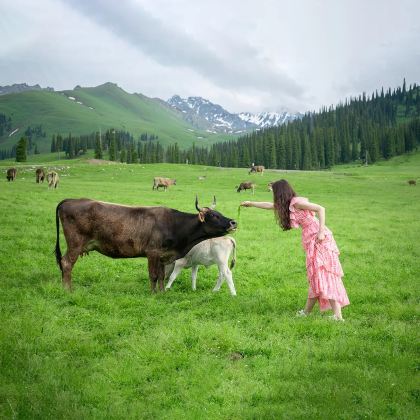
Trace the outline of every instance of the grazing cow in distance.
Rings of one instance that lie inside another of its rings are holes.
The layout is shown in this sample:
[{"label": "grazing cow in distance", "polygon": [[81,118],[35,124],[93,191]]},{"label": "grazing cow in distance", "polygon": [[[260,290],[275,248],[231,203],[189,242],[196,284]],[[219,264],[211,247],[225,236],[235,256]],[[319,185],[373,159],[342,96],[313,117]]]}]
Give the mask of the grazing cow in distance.
[{"label": "grazing cow in distance", "polygon": [[258,166],[252,165],[249,171],[249,174],[254,173],[261,173],[261,175],[263,175],[265,168],[263,165],[256,165]]},{"label": "grazing cow in distance", "polygon": [[153,183],[153,190],[158,190],[159,187],[163,187],[164,189],[165,192],[169,186],[172,185],[176,185],[176,179],[172,179],[160,177],[155,177]]},{"label": "grazing cow in distance", "polygon": [[[198,213],[192,214],[165,207],[134,207],[86,199],[66,199],[58,204],[56,210],[56,245],[55,250],[56,260],[61,270],[63,284],[66,288],[71,289],[71,272],[78,257],[95,250],[106,256],[113,258],[126,258],[147,257],[149,276],[152,291],[156,291],[158,281],[160,290],[164,290],[164,265],[169,264],[185,255],[198,243],[209,238],[222,236],[236,229],[237,225],[235,220],[227,218],[220,213],[208,207],[200,208],[196,197],[195,205]],[[60,220],[62,225],[67,245],[67,253],[62,257],[59,241],[59,230]]]},{"label": "grazing cow in distance", "polygon": [[8,169],[7,170],[6,177],[9,182],[12,181],[14,181],[16,178],[17,172],[16,168],[10,168]]},{"label": "grazing cow in distance", "polygon": [[36,183],[42,183],[44,182],[45,174],[44,170],[41,168],[37,168],[36,171]]},{"label": "grazing cow in distance", "polygon": [[[227,236],[208,239],[197,244],[183,257],[177,260],[173,263],[165,266],[165,278],[171,273],[165,289],[170,289],[178,274],[185,268],[192,267],[192,289],[196,291],[196,281],[199,264],[207,267],[212,265],[217,264],[219,272],[219,277],[213,291],[219,291],[223,280],[226,279],[231,295],[235,296],[236,292],[232,277],[231,269],[234,267],[236,259],[236,243],[233,237]],[[229,268],[229,258],[233,250],[233,256]]]},{"label": "grazing cow in distance", "polygon": [[199,175],[198,180],[205,180],[206,178],[206,176],[200,176]]},{"label": "grazing cow in distance", "polygon": [[252,182],[248,181],[249,182],[244,182],[240,183],[240,185],[235,187],[237,190],[237,192],[241,192],[243,190],[252,190],[252,194],[254,194],[255,186],[256,185]]},{"label": "grazing cow in distance", "polygon": [[59,181],[59,177],[58,173],[54,171],[50,171],[47,175],[48,188],[57,188]]},{"label": "grazing cow in distance", "polygon": [[408,184],[411,185],[415,186],[416,184],[416,180],[412,179],[410,180],[408,180]]}]

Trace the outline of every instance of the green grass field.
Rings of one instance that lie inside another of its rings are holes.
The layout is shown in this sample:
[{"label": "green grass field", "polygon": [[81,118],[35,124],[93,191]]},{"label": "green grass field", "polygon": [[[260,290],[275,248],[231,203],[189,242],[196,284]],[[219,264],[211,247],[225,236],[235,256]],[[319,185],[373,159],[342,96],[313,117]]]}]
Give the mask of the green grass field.
[{"label": "green grass field", "polygon": [[[18,166],[18,179],[12,184],[5,180],[6,161],[1,163],[0,196],[0,297],[0,418],[71,418],[248,419],[315,418],[323,419],[392,418],[416,419],[420,416],[419,355],[420,185],[411,188],[406,181],[413,178],[420,184],[420,153],[369,167],[344,166],[323,172],[267,172],[263,177],[253,176],[258,185],[255,195],[235,192],[236,183],[250,179],[246,170],[178,165],[90,165],[82,161],[48,162],[48,168],[57,167],[62,180],[58,190],[48,191],[47,185],[35,185],[34,167],[29,164]],[[239,219],[239,230],[234,234],[238,248],[238,260],[233,274],[238,296],[231,297],[225,283],[218,294],[211,292],[217,278],[217,268],[199,269],[196,293],[191,290],[190,269],[181,274],[169,292],[151,295],[145,259],[112,260],[95,252],[78,260],[73,271],[74,293],[64,291],[53,253],[55,242],[55,206],[64,198],[85,197],[133,205],[164,205],[193,213],[196,192],[203,206],[210,203],[215,193],[221,213]],[[252,208],[237,210],[241,199],[270,201],[272,195],[265,189],[268,181],[285,177],[291,182],[299,194],[325,206],[327,221],[341,250],[344,279],[351,305],[343,310],[345,323],[337,323],[318,311],[304,319],[294,317],[297,310],[303,307],[307,293],[305,259],[298,230],[282,232],[275,223],[272,212]],[[152,176],[176,177],[178,184],[165,193],[152,191]],[[198,181],[199,175],[207,175],[206,181]]]}]

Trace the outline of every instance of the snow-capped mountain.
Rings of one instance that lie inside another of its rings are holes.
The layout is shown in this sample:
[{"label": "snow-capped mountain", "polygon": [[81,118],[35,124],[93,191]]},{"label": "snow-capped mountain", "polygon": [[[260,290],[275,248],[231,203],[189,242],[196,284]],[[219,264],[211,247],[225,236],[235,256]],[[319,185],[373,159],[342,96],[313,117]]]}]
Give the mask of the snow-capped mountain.
[{"label": "snow-capped mountain", "polygon": [[281,112],[283,113],[273,112],[262,112],[257,114],[247,113],[242,113],[238,114],[241,119],[254,124],[261,128],[264,128],[274,126],[281,125],[294,120],[300,117],[300,114],[292,114],[286,111]]},{"label": "snow-capped mountain", "polygon": [[185,99],[175,95],[167,101],[168,104],[182,113],[185,120],[197,128],[206,130],[210,132],[239,133],[260,128],[264,128],[282,124],[300,117],[300,114],[292,114],[285,111],[281,113],[271,112],[264,112],[256,114],[246,113],[235,114],[227,111],[219,105],[200,97],[189,97]]}]

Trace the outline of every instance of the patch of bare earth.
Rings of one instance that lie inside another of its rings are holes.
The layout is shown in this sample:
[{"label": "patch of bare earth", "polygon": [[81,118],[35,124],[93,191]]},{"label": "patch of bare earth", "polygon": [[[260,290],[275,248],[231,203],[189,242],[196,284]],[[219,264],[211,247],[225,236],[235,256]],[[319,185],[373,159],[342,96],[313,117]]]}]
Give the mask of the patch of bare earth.
[{"label": "patch of bare earth", "polygon": [[118,162],[106,160],[98,159],[88,159],[87,161],[89,164],[96,165],[116,164],[118,163]]}]

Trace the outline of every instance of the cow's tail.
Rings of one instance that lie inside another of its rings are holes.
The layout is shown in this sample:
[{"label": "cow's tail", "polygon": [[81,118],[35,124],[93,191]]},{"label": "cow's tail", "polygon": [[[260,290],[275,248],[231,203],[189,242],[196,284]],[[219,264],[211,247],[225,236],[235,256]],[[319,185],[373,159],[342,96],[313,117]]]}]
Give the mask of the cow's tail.
[{"label": "cow's tail", "polygon": [[60,226],[59,211],[60,206],[67,200],[63,200],[57,205],[56,210],[56,240],[55,251],[56,261],[59,266],[61,271],[63,271],[62,262],[61,263],[62,256],[60,248],[59,239],[59,230]]},{"label": "cow's tail", "polygon": [[236,242],[234,238],[230,237],[228,238],[231,240],[233,247],[233,254],[232,259],[230,265],[230,269],[233,269],[235,265],[236,261]]}]

